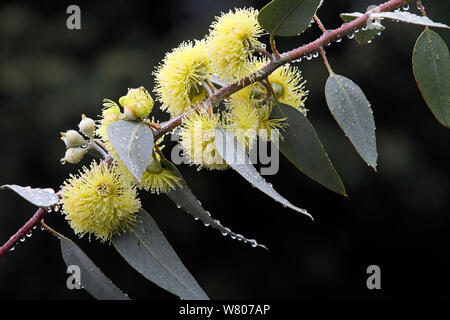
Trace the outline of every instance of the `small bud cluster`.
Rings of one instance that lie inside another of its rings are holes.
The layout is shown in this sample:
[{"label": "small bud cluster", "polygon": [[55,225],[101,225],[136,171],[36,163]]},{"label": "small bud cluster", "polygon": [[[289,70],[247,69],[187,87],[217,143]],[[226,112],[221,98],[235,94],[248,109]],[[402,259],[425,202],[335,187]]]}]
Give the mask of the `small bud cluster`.
[{"label": "small bud cluster", "polygon": [[[67,149],[64,157],[59,161],[63,164],[67,162],[73,164],[79,163],[86,153],[89,142],[78,132],[74,130],[68,130],[65,132],[61,132],[61,139],[65,144]],[[82,119],[78,125],[80,132],[85,135],[88,139],[92,139],[96,128],[95,121],[87,117],[83,113]]]}]

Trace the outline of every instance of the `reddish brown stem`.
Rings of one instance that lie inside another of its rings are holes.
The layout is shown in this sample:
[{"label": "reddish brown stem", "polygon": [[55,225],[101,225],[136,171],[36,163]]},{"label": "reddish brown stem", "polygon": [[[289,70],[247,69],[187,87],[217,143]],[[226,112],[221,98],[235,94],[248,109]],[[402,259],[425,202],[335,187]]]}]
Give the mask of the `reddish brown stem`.
[{"label": "reddish brown stem", "polygon": [[420,0],[418,0],[416,1],[420,12],[421,12],[422,16],[426,17],[426,13],[425,9]]},{"label": "reddish brown stem", "polygon": [[26,237],[26,234],[33,230],[33,228],[39,225],[42,219],[46,212],[45,208],[39,208],[36,212],[25,225],[21,228],[12,236],[10,238],[0,249],[0,259],[13,248],[22,238]]}]

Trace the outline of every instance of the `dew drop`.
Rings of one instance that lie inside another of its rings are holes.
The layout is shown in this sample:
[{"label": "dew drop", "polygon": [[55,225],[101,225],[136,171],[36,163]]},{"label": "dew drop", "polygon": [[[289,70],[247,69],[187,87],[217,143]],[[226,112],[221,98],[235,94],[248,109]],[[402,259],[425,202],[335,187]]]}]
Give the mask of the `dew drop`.
[{"label": "dew drop", "polygon": [[[313,58],[317,58],[319,54],[320,53],[316,52],[313,54]],[[271,184],[268,185],[273,186]]]},{"label": "dew drop", "polygon": [[355,35],[353,34],[355,33],[352,33],[346,36],[350,39],[353,39]]},{"label": "dew drop", "polygon": [[369,29],[367,28],[369,27],[366,26],[362,27],[363,32],[364,31],[367,31]]},{"label": "dew drop", "polygon": [[199,220],[199,218],[198,217],[194,217],[194,220]]},{"label": "dew drop", "polygon": [[23,238],[20,239],[20,242],[24,242],[26,240],[24,236]]},{"label": "dew drop", "polygon": [[403,8],[404,11],[408,11],[409,9],[409,4],[408,3],[404,5]]},{"label": "dew drop", "polygon": [[14,251],[15,249],[14,245],[13,247],[10,248],[9,251]]},{"label": "dew drop", "polygon": [[310,54],[309,53],[306,57],[307,60],[311,60],[312,59],[312,55]]},{"label": "dew drop", "polygon": [[343,40],[340,38],[339,38],[335,41],[338,43],[339,43]]},{"label": "dew drop", "polygon": [[209,227],[211,225],[208,223],[204,223],[205,228],[206,227]]},{"label": "dew drop", "polygon": [[32,231],[31,230],[27,233],[26,234],[26,235],[29,239],[32,235]]},{"label": "dew drop", "polygon": [[372,43],[372,40],[368,40],[367,42],[368,44]]}]

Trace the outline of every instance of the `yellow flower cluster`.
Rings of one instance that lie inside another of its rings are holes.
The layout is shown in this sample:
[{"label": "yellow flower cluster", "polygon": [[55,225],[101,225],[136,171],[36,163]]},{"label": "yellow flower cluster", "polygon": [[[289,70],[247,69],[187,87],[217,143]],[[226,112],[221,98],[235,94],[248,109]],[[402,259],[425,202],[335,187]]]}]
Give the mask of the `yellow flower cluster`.
[{"label": "yellow flower cluster", "polygon": [[[156,98],[161,104],[161,109],[168,112],[173,117],[185,113],[180,130],[180,144],[184,154],[192,165],[196,165],[198,170],[202,168],[224,170],[228,166],[217,150],[215,142],[215,131],[218,125],[230,131],[248,153],[253,148],[258,137],[264,141],[274,141],[280,137],[279,130],[286,126],[286,119],[272,119],[271,114],[275,100],[288,104],[306,114],[305,102],[307,95],[299,68],[287,65],[278,68],[264,80],[253,84],[235,93],[225,100],[225,109],[220,113],[214,113],[211,106],[200,105],[215,92],[214,81],[225,83],[238,82],[251,75],[270,61],[266,58],[255,58],[254,53],[266,47],[259,41],[264,32],[257,20],[258,10],[250,9],[236,9],[223,14],[212,23],[208,35],[202,41],[184,42],[167,54],[154,72]],[[65,182],[61,192],[63,211],[77,235],[93,235],[102,241],[108,241],[115,235],[125,232],[131,227],[141,206],[140,201],[137,197],[137,188],[154,193],[166,193],[181,185],[181,179],[162,156],[160,144],[163,138],[156,142],[151,161],[139,182],[132,175],[121,160],[108,139],[107,126],[120,120],[146,121],[149,125],[157,127],[156,123],[150,123],[148,119],[155,101],[144,87],[128,89],[127,94],[119,99],[119,104],[105,98],[100,119],[96,124],[92,119],[83,117],[79,127],[89,142],[76,132],[68,131],[62,135],[68,149],[63,160],[73,163],[80,161],[86,151],[84,147],[93,143],[107,151],[113,160],[98,164],[94,161],[89,168],[84,167],[78,175],[73,175]]]},{"label": "yellow flower cluster", "polygon": [[162,104],[162,110],[166,110],[173,116],[181,114],[185,109],[193,106],[203,101],[208,96],[203,85],[205,80],[209,79],[211,71],[207,45],[205,41],[197,41],[195,44],[191,42],[185,42],[171,52],[166,55],[162,63],[155,72],[156,88],[157,97]]},{"label": "yellow flower cluster", "polygon": [[258,39],[263,33],[263,31],[257,20],[258,11],[253,9],[236,9],[235,12],[231,11],[219,17],[213,22],[208,39],[208,46],[211,59],[214,68],[220,78],[228,82],[238,81],[251,73],[251,68],[248,62],[253,52],[253,47],[265,47]]},{"label": "yellow flower cluster", "polygon": [[62,210],[74,231],[81,237],[86,234],[93,235],[101,241],[108,241],[113,236],[127,231],[135,220],[136,214],[141,207],[140,201],[137,197],[136,189],[122,173],[117,166],[107,166],[102,164],[98,164],[94,161],[89,168],[84,167],[82,172],[77,175],[72,175],[64,184],[61,191],[61,196]]}]

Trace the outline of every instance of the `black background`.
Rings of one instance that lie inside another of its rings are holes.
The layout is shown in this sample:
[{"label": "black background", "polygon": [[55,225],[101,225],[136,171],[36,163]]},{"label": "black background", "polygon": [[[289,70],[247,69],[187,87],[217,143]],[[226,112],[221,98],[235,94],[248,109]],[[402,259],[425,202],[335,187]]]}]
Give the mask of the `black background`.
[{"label": "black background", "polygon": [[[416,86],[411,68],[411,52],[422,27],[385,21],[387,31],[370,45],[359,48],[354,41],[346,39],[327,48],[328,58],[335,72],[349,77],[361,86],[372,105],[377,126],[378,166],[377,174],[364,164],[329,114],[323,92],[327,71],[320,58],[298,64],[307,80],[309,117],[347,188],[349,199],[334,194],[304,176],[285,159],[281,159],[280,170],[276,176],[266,177],[278,191],[294,204],[308,209],[315,218],[315,222],[282,206],[249,185],[236,172],[197,172],[194,167],[184,165],[179,168],[193,191],[215,218],[236,232],[257,240],[270,248],[269,252],[243,244],[202,225],[180,210],[165,196],[142,194],[143,205],[152,215],[189,270],[212,299],[297,299],[305,298],[374,299],[411,297],[430,298],[449,298],[449,253],[449,131],[437,122],[424,103]],[[102,98],[118,99],[130,87],[144,86],[152,90],[154,83],[152,72],[165,53],[183,41],[202,38],[216,15],[236,7],[252,6],[260,9],[267,1],[233,1],[187,0],[150,2],[112,1],[3,1],[0,5],[0,184],[10,183],[57,189],[68,174],[78,170],[78,166],[58,164],[65,151],[58,132],[75,128],[82,112],[93,118],[100,113]],[[66,289],[67,276],[56,238],[45,232],[36,230],[31,238],[0,260],[0,299],[92,299],[87,292]],[[134,299],[177,299],[146,280],[127,265],[111,246],[84,239],[77,239],[61,215],[53,213],[45,219],[52,227],[75,240],[115,283]],[[33,213],[35,208],[8,190],[0,192],[0,242],[4,243]],[[339,12],[363,11],[375,1],[338,0],[325,2],[318,14],[329,29],[340,25]],[[449,1],[424,1],[429,16],[436,21],[450,24]],[[79,4],[82,16],[82,30],[71,31],[66,28],[66,7],[71,4]],[[314,27],[299,38],[278,39],[279,51],[285,51],[315,38],[321,33]],[[366,288],[366,268],[373,263],[381,267],[381,290],[371,291]],[[155,108],[153,116],[164,121],[169,117]],[[449,43],[449,31],[435,30]],[[411,11],[418,12],[413,4]]]}]

